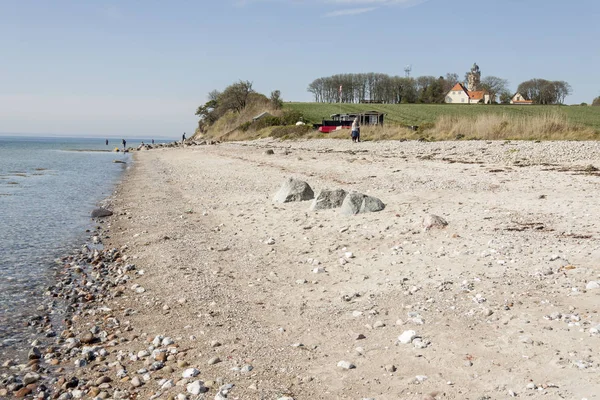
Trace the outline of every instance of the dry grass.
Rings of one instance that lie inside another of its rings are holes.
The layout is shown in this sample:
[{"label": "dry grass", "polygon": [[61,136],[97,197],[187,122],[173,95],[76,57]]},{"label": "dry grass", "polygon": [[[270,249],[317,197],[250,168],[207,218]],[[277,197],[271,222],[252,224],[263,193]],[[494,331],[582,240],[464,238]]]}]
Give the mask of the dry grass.
[{"label": "dry grass", "polygon": [[[389,140],[425,140],[432,141],[455,140],[600,140],[600,133],[593,128],[569,122],[564,114],[552,113],[519,116],[504,114],[483,114],[475,116],[464,116],[443,115],[439,116],[435,124],[423,124],[417,132],[402,126],[388,124],[382,127],[363,126],[361,130],[361,140],[366,141]],[[239,140],[251,140],[271,136],[272,127],[254,131],[250,130],[245,132],[235,129],[242,123],[249,120],[254,116],[266,110],[277,116],[279,112],[259,105],[250,108],[239,114],[229,114],[220,119],[211,129],[205,137],[228,141]],[[326,134],[316,131],[311,131],[305,134],[287,135],[282,138],[327,138],[350,139],[350,130],[343,129]]]},{"label": "dry grass", "polygon": [[[360,139],[364,141],[391,140],[418,140],[421,136],[419,133],[404,127],[395,125],[385,125],[381,127],[362,126]],[[341,129],[328,133],[323,133],[316,131],[310,133],[305,137],[310,138],[325,138],[346,139],[350,139],[351,131],[348,129]]]},{"label": "dry grass", "polygon": [[509,116],[505,114],[484,114],[474,117],[460,117],[445,115],[439,117],[433,128],[428,129],[423,132],[429,140],[453,140],[460,139],[471,140],[475,139],[488,140],[596,140],[600,138],[599,134],[592,128],[585,126],[570,123],[565,115],[556,113],[548,113],[532,116]]},{"label": "dry grass", "polygon": [[236,129],[242,124],[253,119],[252,118],[261,113],[266,111],[275,116],[280,116],[283,111],[272,109],[269,101],[261,102],[251,103],[247,106],[239,113],[229,111],[213,124],[206,133],[202,134],[196,132],[195,137],[200,138],[208,138],[220,140],[249,140],[263,137],[257,132],[238,132]]}]

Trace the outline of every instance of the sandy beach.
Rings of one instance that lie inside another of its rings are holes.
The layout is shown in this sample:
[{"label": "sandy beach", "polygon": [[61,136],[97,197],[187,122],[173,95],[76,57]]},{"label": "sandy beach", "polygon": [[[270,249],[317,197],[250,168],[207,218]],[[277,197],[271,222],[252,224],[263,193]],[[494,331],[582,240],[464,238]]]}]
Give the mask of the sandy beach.
[{"label": "sandy beach", "polygon": [[[288,142],[264,140],[135,152],[135,162],[110,203],[115,214],[103,222],[100,239],[106,248],[120,249],[122,264],[134,265],[107,276],[106,296],[97,296],[68,329],[77,339],[90,330],[104,353],[75,368],[78,350],[56,362],[64,375],[78,376],[80,395],[99,398],[256,399],[505,399],[514,397],[554,399],[600,399],[600,215],[597,207],[600,184],[600,142],[362,142],[323,140]],[[274,203],[272,198],[288,176],[308,182],[316,194],[323,188],[356,191],[381,199],[386,206],[384,211],[347,216],[337,209],[309,211],[310,201]],[[423,222],[430,214],[444,218],[448,226],[425,229]],[[65,386],[59,393],[69,393],[76,389]]]}]

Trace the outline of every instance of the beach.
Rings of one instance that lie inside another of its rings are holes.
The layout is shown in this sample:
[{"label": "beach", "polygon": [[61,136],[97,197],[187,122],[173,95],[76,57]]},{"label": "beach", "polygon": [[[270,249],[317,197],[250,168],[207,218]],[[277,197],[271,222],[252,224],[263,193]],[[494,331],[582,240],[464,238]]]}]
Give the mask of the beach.
[{"label": "beach", "polygon": [[[346,140],[263,140],[135,151],[135,161],[108,204],[114,215],[98,221],[94,241],[103,243],[103,250],[80,255],[91,266],[70,275],[82,282],[81,306],[53,344],[26,366],[22,359],[6,361],[2,371],[18,383],[36,363],[45,372],[29,383],[33,394],[45,378],[49,393],[93,398],[186,399],[502,399],[510,397],[588,399],[600,398],[600,218],[597,201],[600,185],[600,144],[596,142],[510,142],[506,141],[394,142],[353,142]],[[382,211],[346,216],[337,209],[310,211],[311,201],[276,203],[272,197],[289,177],[308,182],[316,196],[322,188],[355,191],[380,199],[386,206]],[[16,387],[0,383],[0,396],[10,397]],[[432,215],[446,220],[447,226],[429,225]],[[65,269],[73,270],[77,259],[64,259]]]}]

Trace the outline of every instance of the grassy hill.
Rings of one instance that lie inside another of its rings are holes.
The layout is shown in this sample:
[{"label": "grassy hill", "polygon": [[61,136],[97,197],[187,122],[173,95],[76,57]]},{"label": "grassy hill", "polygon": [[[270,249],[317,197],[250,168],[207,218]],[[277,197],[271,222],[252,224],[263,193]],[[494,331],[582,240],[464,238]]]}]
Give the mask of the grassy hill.
[{"label": "grassy hill", "polygon": [[292,103],[284,103],[284,109],[296,110],[302,113],[308,122],[315,123],[320,123],[322,119],[329,119],[331,114],[340,113],[349,113],[370,110],[374,110],[387,113],[385,122],[400,125],[422,125],[426,123],[434,124],[441,116],[468,117],[476,117],[480,115],[489,114],[503,115],[509,118],[518,118],[551,115],[558,115],[566,118],[569,123],[586,126],[600,132],[600,107],[582,106],[546,106],[536,105],[524,106],[502,105],[467,105],[435,104],[343,104],[317,103]]}]

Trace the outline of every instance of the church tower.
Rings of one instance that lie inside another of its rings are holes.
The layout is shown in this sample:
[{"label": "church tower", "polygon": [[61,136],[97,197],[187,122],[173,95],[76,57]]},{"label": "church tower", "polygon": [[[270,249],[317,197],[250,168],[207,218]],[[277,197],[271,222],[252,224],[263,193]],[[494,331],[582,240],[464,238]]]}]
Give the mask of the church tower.
[{"label": "church tower", "polygon": [[476,63],[474,63],[469,73],[468,74],[468,83],[467,87],[468,91],[477,91],[479,90],[481,74],[479,67]]}]

